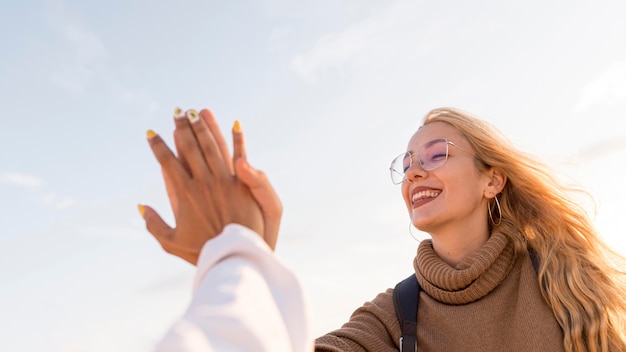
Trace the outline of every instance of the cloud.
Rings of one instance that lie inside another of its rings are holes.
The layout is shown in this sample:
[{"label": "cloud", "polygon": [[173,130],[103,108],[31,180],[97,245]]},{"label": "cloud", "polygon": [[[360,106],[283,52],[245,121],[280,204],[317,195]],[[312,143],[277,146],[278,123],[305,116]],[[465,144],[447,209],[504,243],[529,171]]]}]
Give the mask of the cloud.
[{"label": "cloud", "polygon": [[63,41],[67,46],[63,50],[67,52],[69,56],[68,61],[52,72],[49,77],[50,81],[55,85],[71,95],[80,96],[94,87],[101,86],[110,92],[110,96],[117,101],[125,105],[134,105],[151,112],[158,110],[158,103],[144,90],[131,86],[124,81],[116,71],[111,63],[111,54],[107,49],[104,41],[86,24],[81,24],[78,20],[70,19],[70,14],[61,6],[48,13],[52,26],[58,31]]},{"label": "cloud", "polygon": [[138,240],[142,241],[148,238],[151,242],[150,236],[143,228],[143,226],[120,226],[114,227],[106,225],[99,226],[90,226],[81,228],[80,233],[93,237],[112,239],[123,241],[133,241]]},{"label": "cloud", "polygon": [[150,113],[155,113],[159,108],[158,102],[148,93],[142,90],[130,88],[114,76],[110,75],[108,76],[102,77],[103,81],[109,89],[114,97],[120,102],[127,105],[132,105],[139,106]]},{"label": "cloud", "polygon": [[577,154],[579,161],[589,162],[604,157],[610,154],[617,153],[621,151],[626,150],[626,136],[615,136],[617,137],[609,138],[605,139],[586,146],[580,149]]},{"label": "cloud", "polygon": [[107,52],[103,43],[94,33],[81,26],[73,24],[61,24],[61,30],[63,38],[70,46],[71,60],[68,64],[51,74],[50,78],[52,82],[66,91],[75,94],[83,93],[91,83],[103,75],[105,63],[108,57]]},{"label": "cloud", "polygon": [[70,208],[78,204],[80,202],[76,198],[64,195],[63,196],[52,192],[45,192],[45,190],[40,190],[45,183],[42,179],[36,176],[27,174],[12,172],[6,172],[4,173],[0,173],[0,183],[4,183],[36,191],[35,196],[38,203],[46,207],[59,210],[62,210]]},{"label": "cloud", "polygon": [[573,111],[578,113],[597,105],[606,106],[611,106],[626,101],[626,61],[622,61],[614,63],[610,66],[602,73],[589,82],[585,88],[581,92],[579,100]]},{"label": "cloud", "polygon": [[0,178],[3,182],[22,187],[32,189],[37,189],[41,187],[44,183],[44,181],[36,176],[25,174],[10,172],[6,173],[0,174]]},{"label": "cloud", "polygon": [[88,65],[94,63],[98,63],[105,60],[108,55],[104,45],[100,38],[90,31],[80,26],[73,24],[66,24],[63,29],[64,36],[75,48],[75,58],[79,64]]},{"label": "cloud", "polygon": [[381,11],[372,13],[370,17],[360,22],[354,24],[342,31],[325,35],[318,40],[310,51],[296,55],[291,62],[289,67],[297,76],[306,81],[313,82],[331,75],[344,76],[347,68],[358,67],[364,68],[371,67],[373,62],[378,62],[382,58],[401,58],[412,57],[421,50],[427,49],[428,44],[425,40],[420,42],[421,48],[411,44],[413,41],[408,38],[413,34],[416,23],[424,23],[415,19],[418,14],[418,2],[401,0],[394,3],[389,7]]},{"label": "cloud", "polygon": [[77,199],[72,197],[66,196],[61,196],[57,194],[53,193],[48,193],[40,197],[39,202],[43,205],[50,208],[60,210],[64,210],[74,206],[79,203]]}]

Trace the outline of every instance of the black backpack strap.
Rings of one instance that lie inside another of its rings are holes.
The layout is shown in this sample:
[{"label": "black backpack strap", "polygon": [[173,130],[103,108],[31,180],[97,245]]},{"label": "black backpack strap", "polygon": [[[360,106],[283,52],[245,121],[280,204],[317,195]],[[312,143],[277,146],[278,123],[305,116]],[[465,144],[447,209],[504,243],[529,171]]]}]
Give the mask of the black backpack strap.
[{"label": "black backpack strap", "polygon": [[399,343],[400,348],[400,352],[410,352],[417,351],[417,341],[416,337],[417,323],[418,301],[419,298],[420,286],[414,273],[396,285],[393,292],[393,297],[396,314],[398,318],[402,332]]},{"label": "black backpack strap", "polygon": [[532,247],[528,247],[528,251],[534,268],[536,273],[538,274],[539,273],[539,269],[540,263],[539,258],[536,252]]},{"label": "black backpack strap", "polygon": [[[532,247],[528,247],[528,251],[536,274],[539,274],[540,262],[540,261],[539,257],[537,253]],[[546,288],[547,286],[545,280],[542,280],[540,284],[544,290],[548,290]]]}]

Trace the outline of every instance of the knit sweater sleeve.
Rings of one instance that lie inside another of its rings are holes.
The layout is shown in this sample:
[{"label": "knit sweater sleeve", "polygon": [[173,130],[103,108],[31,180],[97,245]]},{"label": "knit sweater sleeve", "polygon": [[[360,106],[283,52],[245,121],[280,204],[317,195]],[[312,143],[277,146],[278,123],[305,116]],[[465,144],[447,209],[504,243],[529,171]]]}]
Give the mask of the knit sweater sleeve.
[{"label": "knit sweater sleeve", "polygon": [[393,301],[393,289],[388,289],[386,292],[378,294],[376,298],[371,302],[367,302],[353,313],[349,321],[339,329],[316,339],[315,346],[315,351],[342,352],[351,352],[372,351],[389,352],[398,350],[398,343],[400,336],[400,327],[395,312]]}]

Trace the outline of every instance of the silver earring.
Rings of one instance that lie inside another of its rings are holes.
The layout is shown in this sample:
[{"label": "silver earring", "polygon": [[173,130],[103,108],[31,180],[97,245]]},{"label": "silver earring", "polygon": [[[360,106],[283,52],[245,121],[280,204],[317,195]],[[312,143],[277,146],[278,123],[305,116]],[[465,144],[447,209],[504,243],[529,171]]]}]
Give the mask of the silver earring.
[{"label": "silver earring", "polygon": [[493,225],[497,226],[501,224],[502,220],[502,213],[500,204],[496,194],[496,196],[494,198],[495,202],[498,212],[499,218],[497,224],[494,220],[491,209],[491,205],[488,204],[488,214],[491,221]]},{"label": "silver earring", "polygon": [[411,236],[415,241],[420,242],[422,241],[416,237],[413,232],[412,229],[414,227],[412,223],[413,222],[409,222],[409,232]]}]

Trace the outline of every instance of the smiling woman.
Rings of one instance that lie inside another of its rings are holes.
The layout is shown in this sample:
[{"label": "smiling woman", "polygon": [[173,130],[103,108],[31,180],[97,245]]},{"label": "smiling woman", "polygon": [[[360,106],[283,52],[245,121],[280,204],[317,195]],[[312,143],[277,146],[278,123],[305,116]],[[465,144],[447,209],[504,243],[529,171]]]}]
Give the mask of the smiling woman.
[{"label": "smiling woman", "polygon": [[615,261],[623,265],[623,258],[606,246],[596,232],[585,211],[569,197],[578,190],[565,187],[534,157],[525,155],[516,150],[488,125],[459,111],[448,109],[432,111],[425,119],[425,126],[443,122],[455,127],[467,140],[476,154],[478,169],[482,172],[491,170],[495,175],[500,173],[505,181],[500,194],[487,192],[486,197],[497,201],[489,204],[489,213],[498,211],[501,220],[498,224],[491,222],[490,233],[503,233],[514,246],[515,251],[518,255],[527,253],[527,249],[531,248],[537,253],[540,264],[538,276],[542,295],[550,307],[563,331],[565,348],[569,351],[626,351],[626,320],[626,301],[621,293],[624,289],[624,273],[611,265]]},{"label": "smiling woman", "polygon": [[[416,280],[422,289],[418,296],[417,344],[421,350],[472,351],[626,351],[626,301],[623,296],[625,274],[611,264],[625,260],[604,244],[594,229],[584,210],[568,197],[578,190],[565,187],[537,159],[519,152],[490,125],[460,110],[444,108],[431,111],[425,118],[423,125],[411,138],[406,152],[391,163],[392,182],[402,185],[402,194],[413,225],[431,235],[432,239],[421,242],[414,263]],[[324,351],[394,350],[401,333],[394,310],[393,290],[388,290],[357,310],[342,328],[318,339],[317,350]],[[533,253],[537,263],[535,272],[529,253]]]}]

